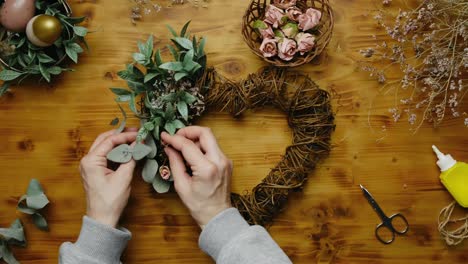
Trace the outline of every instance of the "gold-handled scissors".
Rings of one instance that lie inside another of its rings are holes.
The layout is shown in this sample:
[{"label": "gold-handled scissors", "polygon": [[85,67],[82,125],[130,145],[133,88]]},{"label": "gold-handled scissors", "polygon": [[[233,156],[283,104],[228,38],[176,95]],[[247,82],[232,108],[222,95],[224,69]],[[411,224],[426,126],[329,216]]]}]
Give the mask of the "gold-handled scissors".
[{"label": "gold-handled scissors", "polygon": [[[378,224],[375,230],[375,235],[378,240],[384,244],[388,244],[392,243],[395,239],[395,234],[402,235],[407,233],[409,229],[409,225],[407,220],[401,213],[397,213],[389,217],[386,215],[367,189],[360,185],[360,186],[365,197],[368,201],[372,207],[382,220],[382,223]],[[382,238],[382,232],[384,228],[391,232],[391,236],[387,239]],[[402,227],[395,228],[394,221],[399,219],[402,223]]]}]

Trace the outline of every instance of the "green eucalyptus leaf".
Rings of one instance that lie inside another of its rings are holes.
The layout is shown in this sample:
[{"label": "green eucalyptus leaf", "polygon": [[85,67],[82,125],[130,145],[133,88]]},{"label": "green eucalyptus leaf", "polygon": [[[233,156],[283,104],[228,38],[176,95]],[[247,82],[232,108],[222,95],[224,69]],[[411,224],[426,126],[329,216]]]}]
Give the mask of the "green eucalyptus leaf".
[{"label": "green eucalyptus leaf", "polygon": [[15,219],[17,220],[13,221],[9,228],[0,228],[0,235],[6,242],[15,244],[20,245],[24,245],[27,243],[26,242],[23,225],[19,219]]},{"label": "green eucalyptus leaf", "polygon": [[14,256],[8,247],[7,243],[3,242],[0,245],[0,254],[4,261],[8,264],[19,264],[19,263]]},{"label": "green eucalyptus leaf", "polygon": [[175,119],[177,120],[173,120],[172,122],[174,126],[176,129],[180,129],[185,127],[185,125],[182,121]]},{"label": "green eucalyptus leaf", "polygon": [[73,29],[74,33],[79,36],[84,37],[88,33],[88,29],[84,27],[78,26],[74,26]]},{"label": "green eucalyptus leaf", "polygon": [[72,49],[67,46],[65,46],[65,51],[67,55],[73,62],[78,63],[78,53]]},{"label": "green eucalyptus leaf", "polygon": [[181,37],[177,37],[173,39],[173,41],[182,47],[187,50],[191,50],[193,49],[193,45],[192,41],[186,38]]},{"label": "green eucalyptus leaf", "polygon": [[115,134],[119,134],[124,131],[126,124],[127,120],[127,116],[126,113],[120,104],[118,104],[120,110],[123,116],[123,119],[121,123],[117,129],[116,128]]},{"label": "green eucalyptus leaf", "polygon": [[44,193],[43,189],[42,187],[37,179],[32,179],[29,184],[26,195],[29,197],[32,196],[36,196]]},{"label": "green eucalyptus leaf", "polygon": [[179,56],[177,51],[175,50],[173,46],[169,45],[167,45],[167,47],[172,55],[177,62],[179,60]]},{"label": "green eucalyptus leaf", "polygon": [[150,35],[146,43],[146,52],[144,53],[145,55],[148,60],[151,60],[151,58],[153,54],[153,50],[154,44],[153,37],[154,36]]},{"label": "green eucalyptus leaf", "polygon": [[127,144],[123,144],[118,146],[108,153],[107,158],[109,160],[118,163],[128,163],[132,158],[132,152],[131,147]]},{"label": "green eucalyptus leaf", "polygon": [[165,117],[166,121],[170,121],[174,119],[175,115],[174,105],[173,107],[172,103],[167,103],[166,106]]},{"label": "green eucalyptus leaf", "polygon": [[32,217],[33,221],[36,226],[37,227],[41,230],[44,231],[48,231],[48,225],[46,220],[41,214],[37,213],[36,213],[32,215]]},{"label": "green eucalyptus leaf", "polygon": [[[157,148],[156,143],[154,139],[152,134],[148,134],[146,139],[145,141],[146,145],[150,147],[152,149],[150,153],[149,153],[147,157],[151,159],[154,159],[156,156],[157,152]],[[154,125],[153,124],[153,130],[157,128]]]},{"label": "green eucalyptus leaf", "polygon": [[155,139],[159,140],[160,138],[160,126],[158,125],[156,125],[155,128],[152,133]]},{"label": "green eucalyptus leaf", "polygon": [[184,91],[183,95],[182,96],[182,100],[184,100],[188,105],[192,104],[197,101],[197,98],[191,94],[187,92]]},{"label": "green eucalyptus leaf", "polygon": [[131,91],[121,88],[110,88],[110,89],[114,94],[119,96],[122,95],[131,95],[132,93]]},{"label": "green eucalyptus leaf", "polygon": [[159,166],[156,160],[152,159],[147,159],[144,166],[142,170],[142,177],[144,181],[148,183],[152,183],[154,180],[158,172]]},{"label": "green eucalyptus leaf", "polygon": [[16,71],[8,70],[5,69],[0,72],[0,80],[6,81],[10,81],[15,79],[23,75],[24,74]]},{"label": "green eucalyptus leaf", "polygon": [[167,122],[164,127],[164,128],[170,135],[174,135],[176,131],[176,128],[174,123],[172,122]]},{"label": "green eucalyptus leaf", "polygon": [[177,33],[176,32],[170,25],[166,25],[166,26],[171,33],[174,37],[178,37]]},{"label": "green eucalyptus leaf", "polygon": [[48,67],[48,72],[53,75],[60,75],[58,74],[62,73],[62,68],[58,66],[53,66],[49,68]]},{"label": "green eucalyptus leaf", "polygon": [[160,73],[156,72],[150,72],[146,74],[144,78],[144,83],[146,83],[150,81],[160,75]]},{"label": "green eucalyptus leaf", "polygon": [[183,64],[184,66],[189,64],[193,62],[194,52],[193,50],[190,50],[185,54]]},{"label": "green eucalyptus leaf", "polygon": [[156,52],[155,57],[156,65],[159,67],[162,63],[163,65],[163,61],[162,59],[160,50],[159,49]]},{"label": "green eucalyptus leaf", "polygon": [[168,192],[170,189],[171,183],[168,181],[163,180],[159,174],[154,178],[154,179],[152,184],[154,189],[157,193],[163,194]]},{"label": "green eucalyptus leaf", "polygon": [[10,86],[10,83],[8,82],[4,82],[0,87],[0,97],[7,92]]},{"label": "green eucalyptus leaf", "polygon": [[188,73],[182,72],[178,72],[180,73],[176,73],[174,76],[174,79],[176,82],[179,81],[185,77],[189,76],[188,75]]},{"label": "green eucalyptus leaf", "polygon": [[137,161],[141,160],[151,153],[152,150],[151,147],[149,147],[143,144],[139,143],[138,143],[134,146],[133,151],[133,155],[132,153],[133,159],[135,159]]},{"label": "green eucalyptus leaf", "polygon": [[20,212],[31,215],[35,213],[37,211],[28,207],[26,203],[27,195],[23,195],[20,199],[18,203],[17,208]]},{"label": "green eucalyptus leaf", "polygon": [[41,52],[37,54],[37,57],[40,63],[46,63],[55,62],[55,60],[43,52]]},{"label": "green eucalyptus leaf", "polygon": [[141,53],[134,53],[133,56],[133,58],[137,63],[144,64],[142,65],[146,64],[147,60],[145,55]]},{"label": "green eucalyptus leaf", "polygon": [[177,107],[178,111],[184,119],[184,120],[188,121],[188,106],[186,102],[184,101],[180,101],[177,103]]},{"label": "green eucalyptus leaf", "polygon": [[52,81],[51,80],[51,78],[50,74],[45,67],[41,64],[39,64],[39,66],[40,72],[43,78],[48,82]]},{"label": "green eucalyptus leaf", "polygon": [[39,210],[43,208],[48,204],[49,204],[49,201],[46,195],[42,193],[42,194],[37,195],[33,196],[27,196],[26,201],[27,206],[32,209]]},{"label": "green eucalyptus leaf", "polygon": [[162,64],[158,67],[161,69],[163,69],[165,70],[177,72],[177,71],[181,71],[183,68],[183,64],[180,62],[169,62]]},{"label": "green eucalyptus leaf", "polygon": [[143,127],[144,125],[144,128],[148,131],[152,131],[154,128],[154,124],[151,122],[148,122],[144,123]]},{"label": "green eucalyptus leaf", "polygon": [[188,28],[191,22],[192,21],[188,21],[183,27],[180,34],[181,37],[186,37],[187,31]]},{"label": "green eucalyptus leaf", "polygon": [[205,55],[204,48],[206,43],[206,39],[207,38],[203,37],[200,42],[198,49],[198,54],[197,52],[198,58],[204,57],[203,56]]}]

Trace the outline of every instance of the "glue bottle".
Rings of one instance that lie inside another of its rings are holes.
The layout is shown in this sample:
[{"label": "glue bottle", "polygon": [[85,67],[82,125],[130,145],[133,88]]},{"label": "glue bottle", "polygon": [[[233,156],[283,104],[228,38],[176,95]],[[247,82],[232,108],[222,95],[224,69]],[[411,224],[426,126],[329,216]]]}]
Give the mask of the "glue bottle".
[{"label": "glue bottle", "polygon": [[464,208],[468,208],[468,164],[461,162],[457,162],[451,155],[442,153],[437,147],[433,145],[432,147],[433,151],[437,154],[438,159],[437,164],[441,171],[440,179],[443,184],[446,188],[452,195],[457,202]]}]

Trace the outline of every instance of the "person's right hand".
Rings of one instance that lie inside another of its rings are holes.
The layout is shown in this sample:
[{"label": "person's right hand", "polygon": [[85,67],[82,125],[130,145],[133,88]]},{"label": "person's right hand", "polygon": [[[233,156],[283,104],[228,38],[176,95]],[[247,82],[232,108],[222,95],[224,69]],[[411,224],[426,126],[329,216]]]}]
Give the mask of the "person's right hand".
[{"label": "person's right hand", "polygon": [[[232,163],[223,153],[219,147],[213,134],[209,128],[205,128],[193,126],[181,129],[173,136],[163,132],[161,136],[164,143],[168,145],[165,149],[165,152],[169,158],[170,166],[174,179],[175,189],[197,223],[203,229],[206,224],[219,213],[231,207],[230,192],[232,168]],[[186,163],[189,165],[192,172],[192,177],[186,172]]]}]

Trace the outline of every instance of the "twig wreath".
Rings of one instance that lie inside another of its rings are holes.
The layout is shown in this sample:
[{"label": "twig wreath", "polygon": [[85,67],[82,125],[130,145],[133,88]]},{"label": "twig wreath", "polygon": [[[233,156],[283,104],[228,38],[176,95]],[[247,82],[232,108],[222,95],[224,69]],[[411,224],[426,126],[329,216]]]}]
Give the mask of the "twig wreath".
[{"label": "twig wreath", "polygon": [[[307,76],[273,67],[267,67],[239,82],[235,82],[225,78],[212,68],[206,68],[206,55],[204,51],[205,39],[190,38],[187,32],[188,22],[179,34],[169,27],[173,35],[172,41],[174,45],[168,47],[174,57],[174,61],[164,63],[159,50],[153,53],[153,44],[151,36],[146,44],[139,43],[140,52],[133,55],[134,64],[127,65],[127,69],[118,74],[126,80],[130,89],[110,88],[117,96],[116,102],[128,102],[131,109],[142,122],[138,135],[137,143],[133,148],[127,145],[118,146],[107,156],[110,161],[125,163],[132,159],[139,160],[146,159],[142,172],[143,179],[152,185],[158,194],[170,191],[172,177],[165,154],[157,149],[162,148],[159,138],[160,132],[165,131],[173,135],[179,129],[189,125],[204,112],[205,106],[229,112],[236,118],[246,111],[266,106],[276,107],[286,113],[289,125],[293,133],[293,143],[287,147],[285,155],[276,167],[253,190],[242,195],[233,193],[231,197],[233,205],[237,207],[247,221],[253,224],[268,225],[286,204],[290,191],[300,190],[307,180],[308,175],[320,159],[329,153],[331,135],[335,127],[330,94],[320,88]],[[121,132],[125,126],[126,113],[121,109],[125,117],[116,132]],[[118,120],[114,120],[112,124],[117,125]],[[147,69],[144,73],[141,66]]]}]

